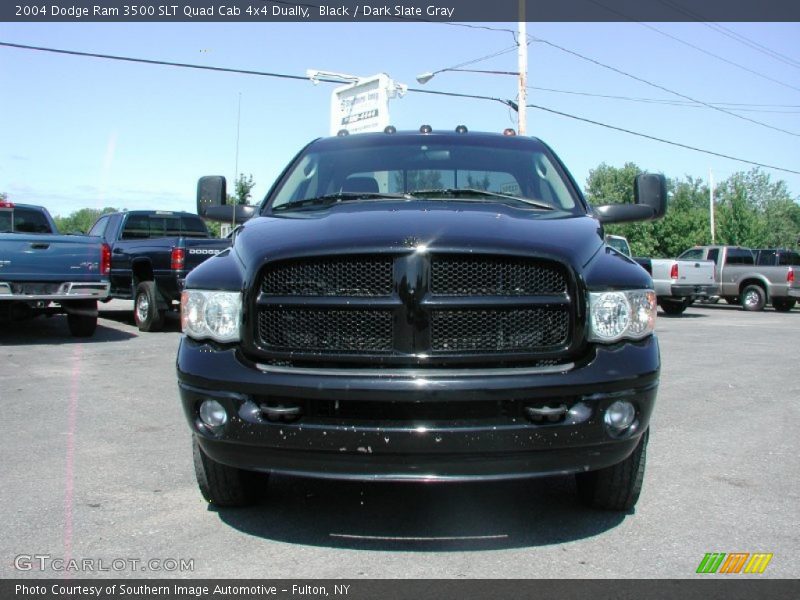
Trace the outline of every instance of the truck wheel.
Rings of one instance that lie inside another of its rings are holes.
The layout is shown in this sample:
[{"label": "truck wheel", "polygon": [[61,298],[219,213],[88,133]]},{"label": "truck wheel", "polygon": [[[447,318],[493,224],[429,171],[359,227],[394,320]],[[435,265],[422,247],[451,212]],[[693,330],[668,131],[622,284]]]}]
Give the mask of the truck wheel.
[{"label": "truck wheel", "polygon": [[162,328],[164,320],[164,313],[159,309],[158,302],[158,293],[154,281],[143,281],[137,285],[134,303],[134,316],[136,324],[139,330],[144,332],[157,331]]},{"label": "truck wheel", "polygon": [[578,495],[584,505],[594,508],[619,511],[628,511],[634,507],[639,497],[642,488],[646,459],[646,450],[649,434],[649,429],[643,433],[637,446],[630,456],[618,464],[595,471],[576,474],[576,480]]},{"label": "truck wheel", "polygon": [[258,478],[258,474],[224,465],[213,460],[203,452],[196,438],[193,435],[193,456],[194,466],[197,482],[202,495],[207,502],[219,507],[239,507],[251,505],[255,502],[257,495],[256,482]]},{"label": "truck wheel", "polygon": [[685,301],[665,298],[660,300],[659,299],[659,304],[664,312],[669,315],[679,315],[683,313],[686,309],[688,307],[688,303]]},{"label": "truck wheel", "polygon": [[773,298],[772,301],[772,305],[775,310],[781,312],[787,312],[791,311],[794,307],[796,303],[795,299],[791,298]]},{"label": "truck wheel", "polygon": [[766,294],[763,288],[758,285],[753,284],[745,287],[741,295],[741,303],[744,310],[751,311],[762,311],[766,303]]},{"label": "truck wheel", "polygon": [[73,337],[91,337],[95,332],[98,318],[97,313],[97,301],[93,300],[80,301],[70,302],[68,307],[67,320],[70,333]]}]

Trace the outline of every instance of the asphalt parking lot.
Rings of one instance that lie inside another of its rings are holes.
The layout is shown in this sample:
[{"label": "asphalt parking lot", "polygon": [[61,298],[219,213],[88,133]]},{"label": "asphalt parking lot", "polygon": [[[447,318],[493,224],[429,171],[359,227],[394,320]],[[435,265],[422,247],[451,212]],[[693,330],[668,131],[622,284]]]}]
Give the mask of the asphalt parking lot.
[{"label": "asphalt parking lot", "polygon": [[[16,557],[37,555],[94,560],[125,569],[81,572],[78,577],[113,576],[384,578],[691,577],[706,552],[769,552],[775,555],[762,577],[795,577],[800,546],[800,461],[800,406],[800,311],[751,313],[724,304],[692,307],[680,318],[659,317],[657,328],[663,359],[661,387],[652,426],[644,490],[634,514],[624,515],[586,510],[575,501],[572,477],[480,484],[407,484],[339,482],[273,476],[258,507],[233,510],[209,510],[197,490],[191,461],[190,434],[179,405],[174,364],[180,334],[177,318],[169,319],[165,332],[140,334],[133,323],[128,303],[117,301],[102,306],[96,337],[80,342],[69,337],[64,316],[16,324],[0,331],[0,363],[2,423],[0,474],[4,515],[0,577],[58,577],[62,573]],[[191,568],[162,571],[180,561],[191,561]]]}]

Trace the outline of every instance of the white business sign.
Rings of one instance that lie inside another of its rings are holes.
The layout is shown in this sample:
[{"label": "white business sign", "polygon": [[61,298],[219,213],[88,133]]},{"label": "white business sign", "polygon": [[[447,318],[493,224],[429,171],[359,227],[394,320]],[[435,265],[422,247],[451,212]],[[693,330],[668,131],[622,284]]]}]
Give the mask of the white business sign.
[{"label": "white business sign", "polygon": [[383,131],[386,126],[390,124],[389,111],[389,99],[404,94],[406,90],[405,86],[397,84],[384,73],[367,78],[360,79],[357,83],[349,84],[335,89],[332,94],[331,105],[331,123],[330,134],[335,135],[341,130],[346,130],[350,133],[377,132]]}]

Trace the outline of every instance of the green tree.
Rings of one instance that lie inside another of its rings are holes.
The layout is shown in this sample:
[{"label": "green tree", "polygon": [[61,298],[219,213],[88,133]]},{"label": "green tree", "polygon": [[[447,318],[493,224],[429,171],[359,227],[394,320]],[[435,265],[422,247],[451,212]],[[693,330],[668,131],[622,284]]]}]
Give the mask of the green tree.
[{"label": "green tree", "polygon": [[106,207],[102,209],[82,208],[66,217],[62,217],[57,215],[53,217],[60,232],[65,233],[87,233],[94,223],[101,215],[114,212],[118,212],[119,209],[111,207]]},{"label": "green tree", "polygon": [[252,190],[255,184],[252,174],[248,175],[247,177],[241,172],[234,183],[234,195],[228,194],[227,198],[228,204],[247,205],[252,194]]},{"label": "green tree", "polygon": [[[596,205],[619,203],[632,203],[634,199],[634,178],[643,171],[635,164],[628,161],[622,168],[610,166],[605,163],[590,171],[585,190],[586,196],[591,204]],[[658,256],[659,245],[655,233],[654,224],[650,222],[638,222],[636,223],[618,224],[606,226],[605,230],[607,234],[621,235],[627,238],[630,244],[632,253],[637,256]]]},{"label": "green tree", "polygon": [[664,219],[654,222],[653,227],[658,246],[655,256],[674,257],[691,247],[710,243],[709,200],[708,188],[701,179],[697,179],[687,176],[684,180],[672,179],[668,180],[669,203]]}]

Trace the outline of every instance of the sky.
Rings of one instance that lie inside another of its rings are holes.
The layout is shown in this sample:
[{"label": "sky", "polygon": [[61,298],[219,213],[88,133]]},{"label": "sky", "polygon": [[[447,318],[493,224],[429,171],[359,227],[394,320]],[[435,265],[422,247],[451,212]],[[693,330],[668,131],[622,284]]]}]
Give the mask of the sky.
[{"label": "sky", "polygon": [[[65,216],[83,207],[194,211],[197,178],[219,173],[233,179],[237,170],[254,177],[253,201],[260,201],[287,162],[310,140],[328,134],[332,85],[69,56],[0,46],[0,188],[15,202],[45,205],[52,214]],[[784,56],[782,61],[701,23],[528,23],[529,34],[702,102],[763,104],[735,114],[767,124],[763,126],[705,107],[631,101],[530,89],[528,102],[642,133],[800,172],[800,23],[726,23],[725,28]],[[420,88],[414,77],[513,47],[512,33],[433,23],[0,23],[0,41],[13,43],[210,66],[304,75],[308,68],[367,76],[384,71],[397,82]],[[753,166],[652,141],[529,108],[527,133],[541,138],[555,150],[581,185],[600,162],[619,167],[628,162],[671,177],[708,177],[710,169],[716,182]],[[528,86],[594,94],[666,100],[681,98],[543,43],[533,41],[528,48]],[[411,93],[390,102],[391,122],[399,129],[416,129],[424,123],[447,131],[462,123],[474,131],[497,131],[516,126],[515,114],[501,103]],[[425,85],[425,89],[515,99],[518,85],[514,76],[442,72]],[[470,66],[475,69],[515,71],[518,63],[515,51]],[[765,169],[774,180],[783,179],[794,197],[800,197],[800,175]],[[515,23],[490,23],[489,27],[516,30]]]}]

